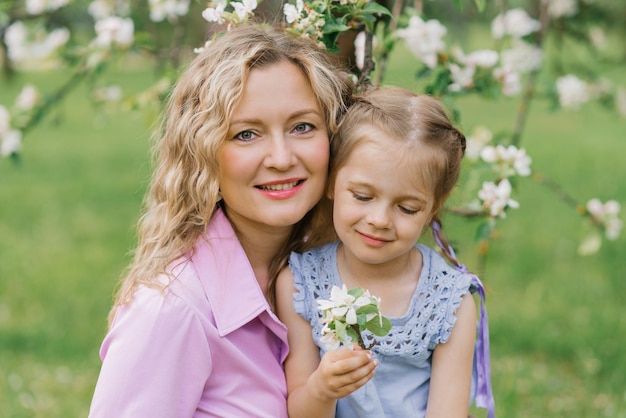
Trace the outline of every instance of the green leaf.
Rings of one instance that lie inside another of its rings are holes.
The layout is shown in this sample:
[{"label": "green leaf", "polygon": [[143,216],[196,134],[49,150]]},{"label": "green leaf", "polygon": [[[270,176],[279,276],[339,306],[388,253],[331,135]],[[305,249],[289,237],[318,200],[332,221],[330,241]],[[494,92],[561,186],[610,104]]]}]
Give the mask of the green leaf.
[{"label": "green leaf", "polygon": [[351,342],[356,343],[359,341],[359,336],[357,332],[354,328],[350,327],[346,329],[346,331],[347,335],[351,338]]},{"label": "green leaf", "polygon": [[491,222],[487,221],[481,223],[478,227],[476,231],[475,240],[475,242],[478,242],[484,239],[488,239],[493,229],[493,226]]},{"label": "green leaf", "polygon": [[328,22],[324,25],[323,30],[324,34],[339,32],[344,32],[352,28],[338,21],[333,21],[335,22]]},{"label": "green leaf", "polygon": [[462,6],[462,1],[464,0],[453,0],[453,2],[456,8],[460,11],[462,11],[463,7]]},{"label": "green leaf", "polygon": [[378,308],[377,306],[373,304],[369,304],[361,307],[358,309],[358,313],[359,315],[362,314],[366,315],[372,313],[378,313]]},{"label": "green leaf", "polygon": [[392,13],[385,7],[376,2],[368,2],[364,8],[363,7],[364,12],[371,13],[379,14],[383,15],[392,16]]},{"label": "green leaf", "polygon": [[[392,325],[388,318],[382,316],[380,317],[376,317],[371,320],[366,324],[366,328],[376,336],[384,336],[388,334],[392,327]],[[381,327],[381,322],[383,323]],[[382,317],[382,321],[381,320]]]},{"label": "green leaf", "polygon": [[348,293],[357,299],[362,295],[365,293],[364,289],[360,288],[356,287],[358,288],[353,288],[348,291]]},{"label": "green leaf", "polygon": [[475,3],[477,8],[479,12],[483,12],[485,8],[486,4],[486,1],[484,0],[475,0]]}]

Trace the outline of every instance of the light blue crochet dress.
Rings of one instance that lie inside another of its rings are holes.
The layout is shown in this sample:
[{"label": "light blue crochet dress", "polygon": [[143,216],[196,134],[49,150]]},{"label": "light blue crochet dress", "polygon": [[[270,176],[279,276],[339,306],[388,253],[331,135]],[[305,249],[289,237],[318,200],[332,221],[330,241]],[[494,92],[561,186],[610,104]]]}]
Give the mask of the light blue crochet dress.
[{"label": "light blue crochet dress", "polygon": [[[389,318],[393,326],[389,334],[384,337],[376,337],[376,343],[372,350],[379,362],[374,378],[364,386],[347,397],[338,400],[336,418],[369,417],[373,418],[396,417],[406,417],[417,418],[425,416],[431,372],[431,357],[436,344],[447,342],[456,319],[455,313],[461,302],[462,297],[470,291],[472,286],[472,276],[455,270],[437,253],[426,246],[420,244],[416,246],[423,255],[423,266],[417,287],[408,310],[404,316]],[[298,292],[294,294],[294,310],[312,324],[314,341],[320,349],[320,357],[325,352],[320,340],[322,327],[316,299],[329,299],[332,285],[342,286],[337,267],[336,258],[338,243],[337,242],[300,254],[292,253],[289,262],[294,278],[294,283]],[[366,344],[372,344],[374,336],[366,331],[363,335]]]}]

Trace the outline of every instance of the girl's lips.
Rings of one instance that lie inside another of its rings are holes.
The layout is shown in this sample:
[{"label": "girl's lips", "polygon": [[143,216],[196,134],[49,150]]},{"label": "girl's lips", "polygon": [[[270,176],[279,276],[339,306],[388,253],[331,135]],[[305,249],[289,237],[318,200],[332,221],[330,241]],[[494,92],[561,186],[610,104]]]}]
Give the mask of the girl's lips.
[{"label": "girl's lips", "polygon": [[390,241],[385,239],[384,239],[373,236],[359,232],[357,231],[360,236],[365,243],[372,246],[381,246]]}]

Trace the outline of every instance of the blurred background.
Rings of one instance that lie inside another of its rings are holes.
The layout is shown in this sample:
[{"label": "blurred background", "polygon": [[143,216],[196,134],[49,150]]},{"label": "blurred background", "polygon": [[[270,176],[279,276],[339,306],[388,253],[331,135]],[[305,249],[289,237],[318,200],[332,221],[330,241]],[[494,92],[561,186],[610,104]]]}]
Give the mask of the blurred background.
[{"label": "blurred background", "polygon": [[[147,54],[140,48],[109,62],[95,77],[86,77],[27,130],[18,158],[0,158],[0,417],[86,417],[100,366],[98,351],[107,326],[106,319],[118,281],[122,277],[136,241],[135,228],[149,176],[151,136],[160,108],[161,91],[144,93],[165,77],[175,77],[207,36],[207,22],[199,16],[206,3],[192,1],[183,31],[148,20],[147,2],[141,1],[131,10],[136,32],[153,33],[151,46],[176,40],[179,47],[174,60]],[[487,291],[490,325],[493,381],[498,417],[626,417],[626,302],[626,234],[603,242],[599,252],[586,256],[578,255],[578,246],[592,228],[567,199],[583,205],[592,197],[626,204],[626,118],[598,103],[587,103],[580,110],[556,109],[551,101],[538,96],[528,108],[526,127],[520,144],[531,157],[534,176],[519,179],[516,185],[520,209],[510,211],[493,232],[486,259],[479,257],[481,249],[475,239],[478,220],[445,214],[446,234],[453,240],[460,258],[472,269],[480,269]],[[609,60],[601,60],[575,43],[565,43],[556,36],[546,39],[545,54],[580,60],[614,83],[626,85],[624,27],[626,3],[595,0],[612,11],[604,19]],[[424,1],[424,15],[441,21],[448,29],[447,42],[456,42],[467,50],[493,46],[489,29],[500,2],[489,2],[481,13],[468,1],[460,12],[451,1]],[[512,130],[520,110],[520,97],[491,99],[468,95],[455,98],[461,130],[468,135],[478,126],[487,125],[493,130]],[[25,84],[32,84],[44,93],[54,92],[73,77],[66,68],[51,66],[44,71],[9,67],[5,56],[0,84],[0,104],[12,103]],[[416,74],[420,63],[400,44],[392,54],[381,82],[421,90]],[[74,1],[51,16],[58,22],[69,22],[88,41],[94,23],[85,11],[90,2]],[[118,86],[125,97],[140,96],[114,104],[93,98],[95,83]],[[538,2],[508,1],[509,7],[522,6],[531,12]],[[275,16],[281,6],[268,1],[267,16]],[[558,67],[546,65],[539,76],[545,78]],[[475,416],[484,417],[484,411],[474,410]],[[555,182],[549,188],[541,178]]]}]

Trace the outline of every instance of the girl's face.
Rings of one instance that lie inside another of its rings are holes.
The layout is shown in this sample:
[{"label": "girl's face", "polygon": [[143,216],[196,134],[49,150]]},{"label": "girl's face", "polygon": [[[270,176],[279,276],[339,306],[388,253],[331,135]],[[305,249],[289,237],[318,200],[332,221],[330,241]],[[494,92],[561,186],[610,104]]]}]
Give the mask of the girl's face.
[{"label": "girl's face", "polygon": [[333,206],[333,220],[335,229],[344,246],[345,254],[360,262],[367,264],[381,265],[398,262],[401,257],[407,256],[418,240],[424,227],[430,220],[433,201],[432,192],[426,188],[421,180],[421,170],[416,166],[424,161],[421,157],[406,156],[392,145],[394,141],[382,131],[374,130],[376,141],[363,141],[354,149],[343,167],[339,168],[330,197],[334,199]]},{"label": "girl's face", "polygon": [[281,62],[251,71],[245,86],[242,98],[235,110],[230,124],[227,139],[218,152],[220,167],[220,189],[229,218],[238,229],[253,227],[290,227],[298,222],[319,200],[325,188],[329,158],[329,140],[324,116],[315,95],[306,77],[293,63]]}]

